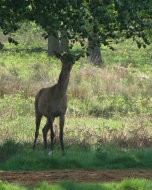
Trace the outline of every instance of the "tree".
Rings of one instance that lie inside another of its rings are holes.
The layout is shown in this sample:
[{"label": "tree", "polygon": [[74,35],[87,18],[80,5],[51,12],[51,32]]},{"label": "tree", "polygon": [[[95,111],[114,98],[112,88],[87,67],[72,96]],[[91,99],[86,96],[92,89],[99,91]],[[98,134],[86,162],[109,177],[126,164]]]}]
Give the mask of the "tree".
[{"label": "tree", "polygon": [[[14,32],[18,30],[19,28],[19,23],[24,20],[25,20],[29,10],[28,9],[29,2],[25,0],[14,0],[16,1],[8,0],[1,0],[0,3],[0,28],[3,32],[4,35],[11,34],[9,33]],[[8,41],[11,43],[15,43],[17,46],[17,42],[13,39],[10,37],[8,37]]]},{"label": "tree", "polygon": [[59,34],[55,37],[56,36],[50,35],[48,37],[48,56],[54,56],[54,51],[61,52],[59,53],[67,52],[67,51],[69,47],[69,43],[66,33],[66,31],[61,31],[60,33],[60,37]]},{"label": "tree", "polygon": [[[118,44],[121,39],[131,38],[136,41],[139,48],[142,46],[145,47],[149,44],[148,36],[148,32],[151,28],[151,21],[150,17],[151,13],[150,5],[152,4],[150,0],[143,1],[129,0],[130,1],[124,0],[79,0],[75,1],[71,0],[49,1],[51,0],[39,1],[33,0],[31,7],[33,15],[33,20],[38,24],[42,26],[48,35],[52,35],[61,39],[61,35],[58,34],[66,30],[66,34],[67,40],[70,42],[69,47],[70,49],[75,42],[79,42],[86,52],[90,54],[97,49],[99,55],[100,52],[98,48],[102,44],[110,47],[108,48],[114,49],[110,44],[114,42]],[[89,48],[87,48],[86,39],[89,39]]]},{"label": "tree", "polygon": [[[100,45],[99,40],[99,36],[94,34],[93,36],[93,33],[91,38],[92,39],[88,38],[88,55],[91,62],[92,63],[96,64],[100,66],[102,66],[103,63],[102,60]],[[95,42],[97,43],[94,43]]]},{"label": "tree", "polygon": [[[46,31],[46,35],[48,35],[50,40],[52,42],[52,46],[55,40],[55,46],[56,46],[63,51],[67,50],[73,43],[80,40],[81,41],[78,35],[81,32],[75,31],[77,30],[81,31],[81,25],[80,21],[84,13],[79,11],[79,7],[80,9],[82,7],[82,3],[83,1],[48,1],[43,1],[43,2],[34,0],[31,5],[32,9],[31,13],[31,17],[37,24],[42,26],[42,28]],[[35,16],[38,11],[39,15]],[[70,44],[68,44],[68,41],[70,41]],[[56,45],[59,43],[60,41],[60,45]],[[52,51],[53,50],[49,51],[52,52]],[[43,11],[42,9],[43,6]]]},{"label": "tree", "polygon": [[[134,42],[135,40],[139,48],[140,48],[142,45],[145,49],[146,45],[149,45],[148,35],[148,31],[152,29],[152,9],[149,7],[152,7],[152,3],[150,0],[140,1],[142,0],[137,1],[135,0],[131,1],[127,1],[123,0],[124,1],[116,1],[116,4],[115,4],[117,12],[118,12],[118,19],[120,32],[121,32],[123,37],[128,39],[129,38],[133,38]],[[127,6],[127,10],[126,8]]]},{"label": "tree", "polygon": [[49,35],[48,38],[48,56],[54,56],[54,51],[59,52],[60,52],[60,48],[59,41],[58,37],[52,36],[54,35]]},{"label": "tree", "polygon": [[144,0],[146,1],[126,0],[79,0],[75,1],[71,0],[22,0],[21,4],[20,0],[2,0],[1,2],[0,13],[2,9],[3,20],[0,20],[1,27],[4,33],[13,30],[17,29],[16,24],[17,23],[25,19],[35,22],[43,28],[48,36],[53,36],[61,41],[62,36],[61,34],[66,31],[66,38],[69,42],[69,46],[67,48],[67,52],[76,43],[74,42],[79,42],[86,53],[91,52],[89,51],[86,43],[86,39],[89,39],[89,49],[99,47],[102,43],[112,49],[111,42],[119,43],[119,40],[122,39],[131,38],[136,41],[139,48],[143,46],[144,47],[150,43],[148,39],[150,32],[152,23],[151,22],[151,17],[152,13],[150,8],[152,4],[150,0]]}]

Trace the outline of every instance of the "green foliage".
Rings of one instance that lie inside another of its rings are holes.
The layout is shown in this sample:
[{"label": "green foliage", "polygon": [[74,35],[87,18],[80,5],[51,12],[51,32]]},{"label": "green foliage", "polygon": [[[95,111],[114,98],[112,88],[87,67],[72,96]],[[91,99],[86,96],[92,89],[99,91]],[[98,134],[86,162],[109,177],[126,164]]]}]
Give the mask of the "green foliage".
[{"label": "green foliage", "polygon": [[50,184],[43,182],[39,184],[34,187],[24,187],[7,183],[3,182],[0,182],[0,188],[4,190],[10,190],[8,189],[17,190],[33,190],[31,189],[38,190],[78,190],[118,190],[151,190],[152,186],[152,182],[151,180],[137,179],[126,179],[120,182],[106,183],[78,183],[71,181],[64,181],[57,184]]},{"label": "green foliage", "polygon": [[[7,111],[9,107],[10,113],[10,117],[13,118],[19,116],[24,116],[29,114],[29,115],[34,113],[34,102],[33,98],[30,98],[26,99],[22,96],[24,96],[24,92],[21,91],[19,94],[11,95],[10,96],[4,95],[3,101],[1,101],[1,112],[7,112]],[[12,103],[13,101],[13,105]]]},{"label": "green foliage", "polygon": [[82,190],[80,189],[87,190],[94,190],[92,189],[101,190],[105,190],[105,189],[104,185],[100,184],[79,184],[72,181],[63,181],[61,184],[60,182],[61,186],[62,187],[67,190],[80,190],[78,189]]},{"label": "green foliage", "polygon": [[[151,148],[144,148],[151,145],[151,101],[151,47],[137,51],[134,44],[129,41],[119,44],[118,49],[113,52],[105,47],[103,47],[103,55],[105,68],[101,69],[90,65],[85,64],[86,60],[83,59],[76,63],[71,74],[69,89],[68,93],[69,99],[69,103],[66,120],[65,131],[65,139],[67,155],[62,158],[60,149],[58,148],[59,144],[55,147],[54,155],[50,158],[43,152],[42,138],[42,134],[41,130],[45,123],[45,120],[42,121],[41,126],[37,149],[33,152],[31,148],[33,141],[35,129],[34,106],[34,96],[40,88],[55,84],[60,71],[60,64],[56,59],[47,57],[45,51],[46,47],[46,43],[40,36],[36,36],[36,33],[43,33],[42,28],[37,28],[35,24],[31,23],[31,25],[24,25],[22,29],[16,33],[16,39],[23,40],[25,49],[20,45],[14,48],[5,42],[6,49],[0,52],[0,95],[0,114],[1,118],[0,135],[0,151],[1,159],[0,170],[24,170],[75,169],[79,168],[88,169],[115,169],[142,168],[147,169],[152,168],[152,152]],[[82,189],[80,185],[71,182],[67,182],[68,185],[64,184],[62,187],[59,185],[51,188],[71,188]],[[127,183],[117,188],[122,189],[130,188],[133,184],[129,185]],[[50,188],[49,184],[44,184],[35,188],[44,189]],[[22,36],[21,34],[27,26],[28,31],[24,40],[24,32]],[[82,188],[94,188],[90,185]],[[114,183],[112,189],[117,189]],[[96,189],[100,189],[97,184]],[[34,44],[32,40],[36,40]]]},{"label": "green foliage", "polygon": [[95,98],[97,99],[90,99],[78,100],[74,99],[70,100],[71,105],[73,105],[73,111],[72,109],[70,110],[74,112],[74,114],[81,115],[91,115],[91,116],[107,118],[123,116],[128,115],[132,115],[137,114],[135,115],[142,114],[148,114],[151,109],[151,103],[150,105],[151,100],[149,96],[141,95],[136,96],[120,95],[110,96],[112,95],[98,95],[100,96]]},{"label": "green foliage", "polygon": [[106,147],[103,146],[102,141],[103,140],[99,140],[97,144],[96,151],[96,156],[98,159],[104,161],[102,162],[106,162],[108,159],[108,150],[107,152]]},{"label": "green foliage", "polygon": [[1,162],[6,159],[7,159],[12,156],[17,154],[22,147],[19,143],[17,143],[11,140],[7,140],[2,144],[0,146],[0,156],[1,154],[0,160]]},{"label": "green foliage", "polygon": [[[108,50],[108,48],[104,46],[102,46],[103,62],[105,62],[106,65],[111,66],[116,65],[120,65],[127,68],[137,68],[145,73],[149,73],[151,70],[151,51],[152,53],[151,45],[149,46],[145,49],[142,48],[140,49],[137,48],[135,42],[132,42],[129,40],[125,41],[124,41],[119,44],[116,45],[112,44],[115,49],[115,51],[112,51]],[[137,73],[134,71],[133,71],[129,73],[131,73],[136,75]]]},{"label": "green foliage", "polygon": [[15,190],[27,190],[27,188],[21,186],[8,183],[0,181],[0,189],[3,190],[10,190],[8,189]]},{"label": "green foliage", "polygon": [[34,189],[35,190],[44,190],[42,189],[49,190],[64,190],[64,188],[59,184],[51,184],[51,185],[47,183],[43,182],[44,183],[41,183],[37,185],[36,186]]},{"label": "green foliage", "polygon": [[[150,117],[151,109],[151,69],[150,65],[151,61],[151,55],[150,51],[142,49],[137,51],[134,43],[129,41],[119,44],[117,51],[114,52],[104,47],[103,52],[105,58],[105,68],[101,69],[94,66],[85,64],[86,60],[82,59],[74,65],[71,76],[68,93],[68,107],[65,131],[65,140],[67,144],[77,144],[83,147],[89,146],[96,143],[102,137],[104,137],[104,145],[110,138],[112,143],[117,141],[119,145],[125,147],[132,146],[136,147],[145,146],[150,146],[151,142],[151,121]],[[1,130],[0,141],[11,138],[17,142],[33,142],[35,128],[34,107],[34,97],[40,88],[50,86],[55,84],[60,71],[60,62],[54,58],[48,58],[44,52],[33,52],[33,47],[31,37],[33,30],[37,31],[42,32],[40,28],[36,29],[34,24],[31,25],[26,25],[29,30],[27,34],[27,43],[24,44],[28,49],[23,50],[20,46],[13,48],[8,44],[6,46],[8,50],[0,52],[0,74],[1,79],[0,92],[1,96],[0,101]],[[41,124],[39,142],[43,141],[41,130],[45,123],[45,118]],[[15,38],[21,37],[21,33],[19,30]],[[44,47],[44,40],[40,47]],[[33,36],[32,39],[38,38]],[[130,66],[131,62],[134,67]],[[29,28],[34,27],[33,29]]]},{"label": "green foliage", "polygon": [[[151,28],[151,21],[149,18],[151,14],[151,9],[148,8],[152,5],[149,0],[146,1],[146,3],[142,1],[135,2],[137,1],[117,1],[111,0],[108,2],[107,0],[103,1],[85,1],[87,0],[79,1],[64,1],[60,2],[56,1],[41,1],[39,2],[35,0],[31,1],[22,0],[22,4],[17,0],[15,4],[12,0],[9,1],[9,3],[5,0],[0,3],[0,18],[4,18],[0,21],[0,25],[2,29],[4,34],[15,31],[20,27],[19,23],[25,20],[33,21],[43,28],[45,32],[44,36],[51,35],[60,37],[59,33],[66,32],[66,37],[70,42],[70,49],[72,45],[79,41],[82,47],[86,46],[85,39],[88,38],[98,45],[101,43],[113,49],[113,48],[110,44],[114,39],[117,44],[121,38],[131,38],[136,41],[139,48],[144,47],[150,43],[148,38]],[[97,35],[99,36],[98,40],[94,40],[92,36]],[[87,47],[85,47],[85,48],[87,52]]]}]

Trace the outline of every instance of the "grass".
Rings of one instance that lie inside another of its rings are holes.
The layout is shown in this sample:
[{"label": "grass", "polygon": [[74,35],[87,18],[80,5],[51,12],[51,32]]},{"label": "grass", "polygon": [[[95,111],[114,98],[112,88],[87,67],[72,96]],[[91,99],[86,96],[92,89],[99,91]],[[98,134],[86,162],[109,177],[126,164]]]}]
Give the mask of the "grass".
[{"label": "grass", "polygon": [[[21,30],[14,34],[14,38],[20,41],[20,45],[11,47],[1,33],[0,37],[5,45],[5,49],[0,52],[0,115],[1,119],[0,128],[0,149],[1,153],[0,162],[0,169],[7,170],[31,170],[35,170],[55,168],[95,168],[99,169],[122,168],[152,168],[152,151],[150,147],[152,146],[152,122],[151,118],[152,108],[152,100],[151,96],[152,92],[152,64],[151,44],[147,49],[140,49],[139,51],[133,42],[127,41],[115,46],[116,50],[112,51],[103,46],[102,51],[104,66],[102,69],[87,63],[87,59],[83,58],[74,65],[71,75],[68,92],[69,103],[66,117],[65,134],[65,139],[67,154],[65,157],[61,157],[59,148],[57,148],[52,158],[47,157],[40,147],[34,153],[31,149],[35,131],[34,104],[34,96],[40,88],[53,85],[57,80],[60,70],[61,65],[57,59],[47,57],[46,50],[47,48],[46,41],[39,35],[43,33],[42,29],[36,27],[32,22],[30,25],[25,24]],[[38,143],[42,145],[42,134],[40,129],[40,135]],[[41,127],[46,123],[43,119]],[[58,125],[57,120],[54,125]]]},{"label": "grass", "polygon": [[9,184],[4,182],[0,182],[0,188],[4,190],[10,190],[8,189],[17,190],[33,190],[31,189],[38,190],[44,190],[42,189],[51,190],[90,190],[114,190],[112,189],[119,190],[151,190],[152,188],[152,181],[148,180],[140,179],[126,179],[118,183],[87,183],[89,184],[83,183],[76,183],[72,181],[64,181],[57,184],[50,184],[44,183],[44,182],[39,184],[34,187],[24,187],[17,185]]},{"label": "grass", "polygon": [[72,146],[66,145],[66,155],[63,157],[61,154],[61,150],[57,145],[55,148],[53,157],[48,156],[46,152],[42,149],[42,145],[40,143],[35,151],[32,150],[32,144],[24,144],[18,143],[11,141],[7,141],[2,145],[0,147],[0,170],[39,170],[62,169],[130,169],[152,169],[152,148],[136,149],[123,149],[116,146],[107,145],[103,145],[99,142],[94,148],[86,148],[79,146]]}]

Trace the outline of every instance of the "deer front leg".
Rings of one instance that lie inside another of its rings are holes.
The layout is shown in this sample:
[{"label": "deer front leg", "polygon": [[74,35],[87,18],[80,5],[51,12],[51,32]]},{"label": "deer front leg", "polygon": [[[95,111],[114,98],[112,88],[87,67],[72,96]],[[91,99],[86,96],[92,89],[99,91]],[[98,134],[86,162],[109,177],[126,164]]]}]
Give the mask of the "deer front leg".
[{"label": "deer front leg", "polygon": [[44,144],[44,148],[47,149],[47,134],[49,130],[49,127],[47,122],[42,131],[43,133],[43,138]]},{"label": "deer front leg", "polygon": [[64,154],[65,156],[64,148],[63,135],[64,124],[65,120],[65,116],[63,114],[62,116],[61,114],[59,123],[60,127],[60,131],[59,135],[61,148],[63,156]]},{"label": "deer front leg", "polygon": [[43,134],[44,146],[46,150],[47,148],[47,134],[50,128],[51,132],[51,150],[48,154],[48,155],[52,155],[53,153],[53,147],[54,141],[53,143],[54,139],[54,135],[53,126],[54,118],[50,117],[51,118],[47,118],[47,122],[44,128],[43,129]]}]

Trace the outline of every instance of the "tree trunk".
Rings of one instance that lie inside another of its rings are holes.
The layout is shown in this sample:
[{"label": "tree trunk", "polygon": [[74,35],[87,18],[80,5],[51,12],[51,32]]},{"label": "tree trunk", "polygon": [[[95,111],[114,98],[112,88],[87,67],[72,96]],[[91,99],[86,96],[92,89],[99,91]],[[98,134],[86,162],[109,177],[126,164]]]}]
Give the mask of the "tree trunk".
[{"label": "tree trunk", "polygon": [[60,52],[59,41],[59,39],[58,38],[51,35],[48,37],[48,56],[53,56],[54,54],[53,50],[54,51]]},{"label": "tree trunk", "polygon": [[98,36],[96,35],[92,35],[92,38],[90,39],[88,39],[88,48],[89,58],[91,62],[92,63],[97,65],[102,66],[103,62],[102,64],[102,59],[101,54],[100,45],[98,41]]},{"label": "tree trunk", "polygon": [[61,36],[60,47],[60,51],[61,53],[66,52],[67,52],[69,47],[69,43],[66,32],[64,30],[62,33],[61,31]]}]

